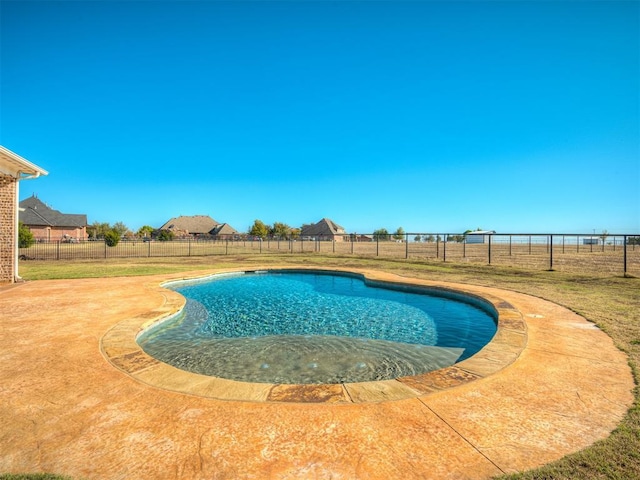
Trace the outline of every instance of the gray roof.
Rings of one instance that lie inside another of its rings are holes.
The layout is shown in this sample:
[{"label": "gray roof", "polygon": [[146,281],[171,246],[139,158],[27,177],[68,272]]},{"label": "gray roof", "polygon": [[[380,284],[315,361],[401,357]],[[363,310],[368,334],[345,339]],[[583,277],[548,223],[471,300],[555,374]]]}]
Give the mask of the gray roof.
[{"label": "gray roof", "polygon": [[217,226],[220,223],[208,216],[204,215],[196,215],[194,216],[182,216],[173,218],[160,227],[160,230],[174,230],[185,231],[191,234],[207,234]]},{"label": "gray roof", "polygon": [[224,223],[224,224],[217,225],[214,229],[209,232],[212,235],[233,235],[238,233],[235,229],[228,224]]},{"label": "gray roof", "polygon": [[343,227],[337,224],[328,218],[324,218],[317,223],[312,225],[304,225],[301,230],[301,235],[305,236],[338,235],[346,233]]},{"label": "gray roof", "polygon": [[50,207],[36,197],[33,196],[24,200],[19,203],[19,220],[27,226],[42,226],[83,228],[87,226],[87,214],[64,214]]}]

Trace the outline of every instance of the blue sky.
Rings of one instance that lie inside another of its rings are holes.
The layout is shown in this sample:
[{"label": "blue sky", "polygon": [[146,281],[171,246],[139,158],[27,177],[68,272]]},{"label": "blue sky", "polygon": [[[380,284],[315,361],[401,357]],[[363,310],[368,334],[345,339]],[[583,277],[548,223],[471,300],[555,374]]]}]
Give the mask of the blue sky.
[{"label": "blue sky", "polygon": [[63,213],[86,213],[90,222],[123,222],[135,231],[144,224],[158,227],[173,216],[203,214],[244,231],[257,219],[297,226],[329,217],[352,233],[402,227],[409,232],[458,232],[479,227],[505,233],[640,232],[640,3],[635,1],[500,2],[268,1],[113,1],[0,1],[1,52],[0,143],[50,172],[47,177],[21,182],[21,199],[33,194]]}]

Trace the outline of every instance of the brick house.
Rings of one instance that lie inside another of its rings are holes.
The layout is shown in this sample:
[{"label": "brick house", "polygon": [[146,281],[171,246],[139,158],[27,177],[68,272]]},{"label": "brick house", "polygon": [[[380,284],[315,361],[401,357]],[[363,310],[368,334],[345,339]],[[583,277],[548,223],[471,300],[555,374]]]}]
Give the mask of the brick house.
[{"label": "brick house", "polygon": [[225,223],[220,223],[209,216],[203,215],[196,215],[194,216],[182,216],[172,218],[159,228],[158,232],[164,230],[173,232],[177,238],[184,238],[211,237],[219,239],[239,234],[233,227]]},{"label": "brick house", "polygon": [[19,279],[18,270],[18,227],[19,181],[34,178],[48,174],[48,172],[0,145],[0,283],[12,283]]},{"label": "brick house", "polygon": [[350,236],[346,232],[344,228],[327,218],[324,218],[315,224],[307,225],[303,225],[301,229],[301,235],[303,239],[315,239],[333,241],[350,241]]},{"label": "brick house", "polygon": [[215,228],[208,233],[215,239],[229,239],[238,237],[238,231],[236,230],[228,224],[224,222],[224,224],[217,225]]},{"label": "brick house", "polygon": [[29,228],[35,239],[47,241],[67,241],[71,242],[87,240],[87,214],[65,214],[53,209],[35,196],[32,196],[20,202],[19,220]]},{"label": "brick house", "polygon": [[210,217],[205,215],[196,215],[194,216],[182,216],[171,218],[157,230],[164,230],[173,232],[176,237],[181,238],[195,237],[199,236],[208,235],[210,231],[220,223]]}]

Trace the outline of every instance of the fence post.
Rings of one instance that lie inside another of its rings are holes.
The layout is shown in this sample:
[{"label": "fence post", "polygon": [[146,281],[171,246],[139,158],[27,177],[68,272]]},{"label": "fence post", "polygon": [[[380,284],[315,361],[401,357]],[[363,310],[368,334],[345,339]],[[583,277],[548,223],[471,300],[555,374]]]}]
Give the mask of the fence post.
[{"label": "fence post", "polygon": [[627,237],[625,234],[623,237],[623,265],[624,275],[626,278],[627,274]]},{"label": "fence post", "polygon": [[56,260],[60,260],[60,240],[57,241],[56,250]]},{"label": "fence post", "polygon": [[492,238],[492,234],[488,234],[488,263],[490,266],[491,262],[491,250]]},{"label": "fence post", "polygon": [[107,256],[107,244],[105,239],[104,241],[104,257],[106,260]]},{"label": "fence post", "polygon": [[549,238],[550,238],[549,249],[550,258],[550,262],[549,271],[553,271],[553,235],[551,234]]},{"label": "fence post", "polygon": [[405,259],[408,259],[409,257],[409,246],[408,237],[408,233],[405,233]]},{"label": "fence post", "polygon": [[188,255],[190,258],[191,254],[191,237],[189,237],[188,240]]},{"label": "fence post", "polygon": [[547,242],[546,245],[546,250],[548,254],[549,252],[549,236],[547,236],[546,241]]},{"label": "fence post", "polygon": [[436,236],[436,258],[439,258],[439,242],[440,238],[438,233]]},{"label": "fence post", "polygon": [[447,238],[447,234],[445,234],[443,242],[443,262],[446,262],[446,250]]},{"label": "fence post", "polygon": [[379,256],[379,236],[380,235],[376,236],[376,256]]},{"label": "fence post", "polygon": [[148,257],[151,257],[151,241],[149,241],[147,242],[148,246]]},{"label": "fence post", "polygon": [[228,237],[225,241],[225,255],[228,255],[228,247],[229,241]]},{"label": "fence post", "polygon": [[509,235],[509,256],[512,256],[512,235]]}]

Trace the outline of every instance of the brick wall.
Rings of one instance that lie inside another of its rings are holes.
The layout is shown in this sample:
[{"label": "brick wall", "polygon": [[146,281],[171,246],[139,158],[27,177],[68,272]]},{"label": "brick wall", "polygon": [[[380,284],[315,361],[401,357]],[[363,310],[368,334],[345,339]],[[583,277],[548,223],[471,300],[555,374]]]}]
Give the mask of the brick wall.
[{"label": "brick wall", "polygon": [[36,240],[55,241],[63,240],[65,236],[80,240],[87,240],[86,228],[58,227],[41,227],[32,225],[28,227]]},{"label": "brick wall", "polygon": [[15,274],[15,238],[16,234],[15,229],[15,217],[16,207],[15,202],[16,184],[17,180],[10,176],[0,174],[0,283],[13,282]]}]

